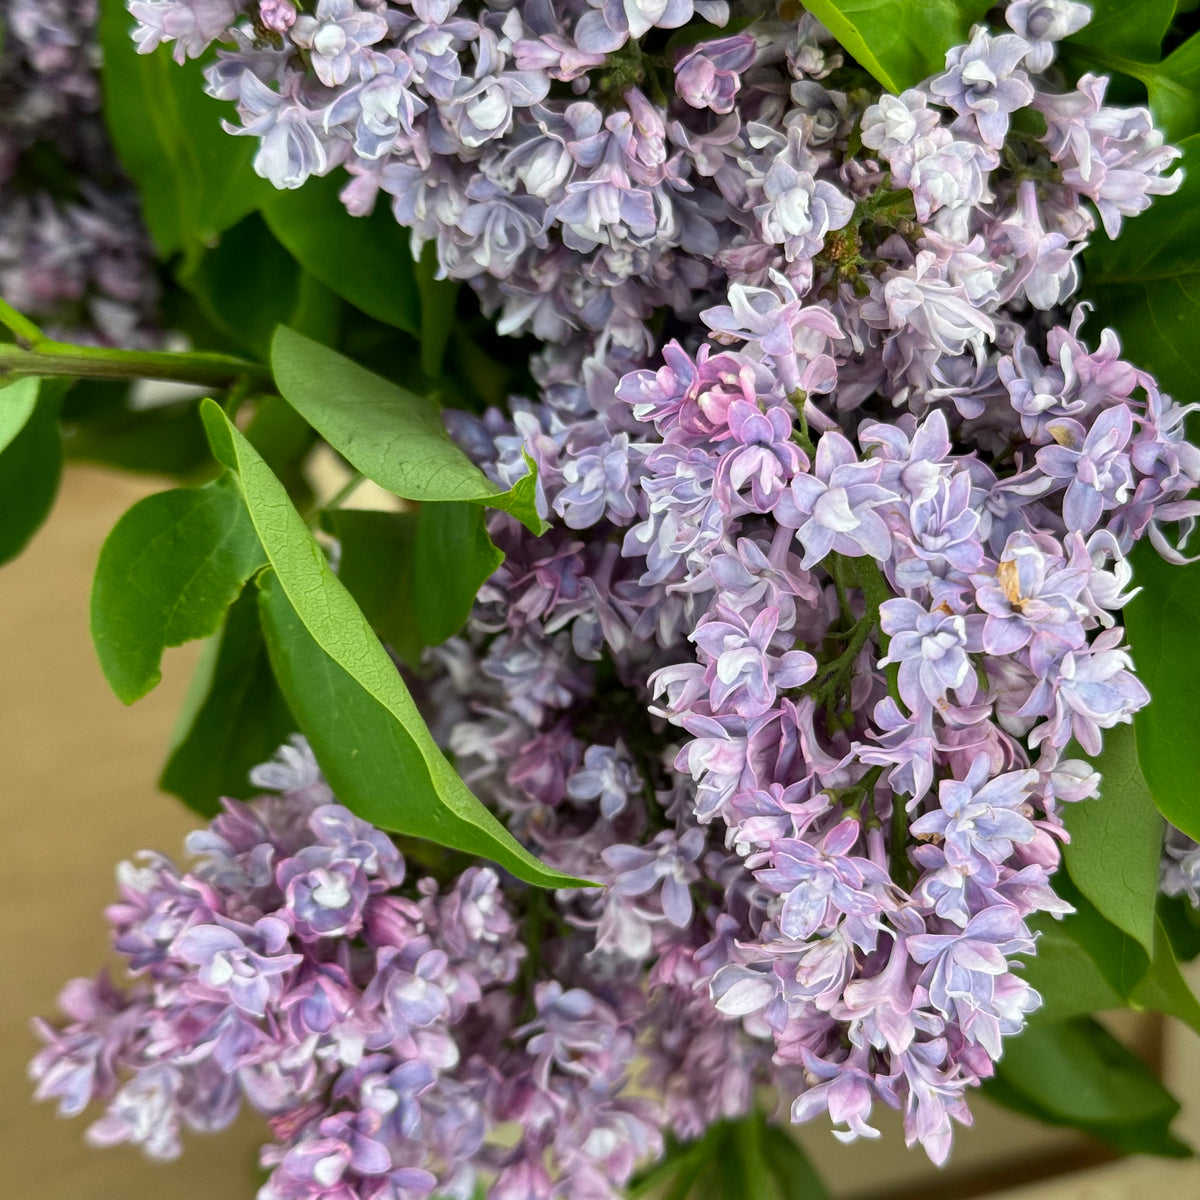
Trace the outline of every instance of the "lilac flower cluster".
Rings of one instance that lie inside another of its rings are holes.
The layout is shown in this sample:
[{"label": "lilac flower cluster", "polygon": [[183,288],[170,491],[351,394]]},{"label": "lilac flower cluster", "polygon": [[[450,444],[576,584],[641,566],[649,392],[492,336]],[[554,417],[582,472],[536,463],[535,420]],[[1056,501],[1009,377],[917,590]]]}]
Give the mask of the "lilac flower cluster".
[{"label": "lilac flower cluster", "polygon": [[[69,1020],[63,1029],[37,1024],[46,1045],[31,1065],[39,1098],[56,1100],[62,1114],[75,1115],[96,1099],[106,1107],[87,1132],[94,1145],[134,1144],[160,1160],[180,1154],[182,1130],[209,1132],[228,1127],[244,1101],[268,1118],[275,1140],[261,1154],[272,1173],[258,1195],[264,1200],[326,1197],[419,1200],[430,1195],[474,1196],[478,1177],[490,1181],[492,1198],[549,1195],[549,1171],[563,1178],[556,1196],[607,1196],[629,1176],[634,1162],[661,1148],[658,1111],[652,1102],[620,1095],[634,1052],[633,1031],[603,999],[530,974],[526,951],[493,869],[470,867],[441,886],[432,876],[409,881],[405,861],[392,840],[335,803],[302,742],[256,773],[260,783],[283,791],[249,806],[229,801],[220,817],[187,839],[196,864],[187,872],[151,853],[119,870],[121,900],[108,910],[115,949],[128,963],[133,983],[124,991],[102,975],[69,983],[60,1002]],[[514,1150],[496,1137],[500,1125],[520,1121],[525,1139]]]},{"label": "lilac flower cluster", "polygon": [[[492,897],[504,934],[464,937],[429,884],[401,904],[386,868],[339,866],[349,853],[297,797],[316,782],[285,780],[301,818],[257,816],[272,831],[218,853],[223,919],[164,924],[165,966],[131,961],[156,981],[131,1025],[135,1081],[161,1045],[175,1071],[211,1060],[219,1021],[188,1018],[186,1005],[212,1001],[243,1014],[227,1050],[251,1103],[275,1111],[254,1062],[304,1104],[274,1118],[284,1146],[264,1199],[470,1192],[477,1165],[493,1200],[618,1196],[638,1159],[748,1109],[770,1084],[795,1122],[828,1112],[844,1141],[869,1135],[876,1103],[902,1110],[908,1140],[943,1162],[967,1098],[1041,999],[1019,972],[1035,945],[1029,917],[1070,911],[1051,886],[1065,836],[1059,808],[1095,795],[1100,778],[1082,758],[1147,701],[1114,616],[1131,595],[1130,549],[1143,536],[1178,560],[1199,510],[1200,451],[1184,439],[1184,409],[1122,355],[1115,333],[1086,329],[1076,258],[1098,218],[1111,234],[1180,180],[1145,110],[1106,106],[1100,79],[1058,92],[1044,72],[1088,11],[1069,0],[1015,0],[1002,33],[979,27],[933,79],[898,96],[872,94],[813,18],[760,20],[732,36],[658,50],[694,14],[691,2],[504,6],[461,15],[452,6],[323,0],[303,14],[282,0],[132,0],[144,48],[171,40],[179,57],[231,37],[209,77],[213,92],[238,100],[263,173],[288,187],[344,163],[354,210],[383,188],[418,238],[435,238],[444,273],[471,280],[501,311],[501,328],[532,330],[548,343],[531,365],[541,396],[483,416],[451,415],[451,433],[505,487],[537,465],[538,502],[553,528],[539,539],[499,512],[489,528],[506,561],[481,591],[465,633],[434,650],[413,691],[468,782],[543,859],[605,888]],[[404,947],[421,937],[447,1005],[424,1026],[390,1000],[394,970],[421,973]],[[106,1046],[107,999],[39,1061],[42,1092],[67,1096],[71,1045]],[[317,963],[337,965],[342,1010],[312,1026],[292,998]],[[146,1110],[204,1127],[183,1083],[146,1085]],[[476,1105],[478,1141],[444,1144],[443,1089]],[[390,1081],[413,1060],[434,1071],[428,1092],[364,1081],[350,1043]],[[84,1070],[111,1091],[117,1053],[97,1048]],[[486,1132],[505,1121],[519,1131],[501,1150]],[[398,1096],[376,1121],[373,1087]],[[647,321],[655,306],[670,312],[665,332]]]},{"label": "lilac flower cluster", "polygon": [[[738,277],[655,362],[639,364],[603,337],[592,352],[547,347],[536,364],[542,402],[451,424],[461,443],[506,485],[522,472],[521,450],[536,458],[542,510],[561,525],[537,541],[499,517],[493,529],[509,560],[484,591],[467,641],[442,653],[448,682],[433,704],[470,779],[550,861],[609,884],[573,920],[594,923],[597,952],[645,965],[650,992],[663,983],[713,1002],[706,1016],[740,1025],[755,1068],[736,1084],[749,1089],[765,1069],[799,1121],[828,1111],[846,1139],[868,1135],[875,1102],[902,1109],[908,1137],[942,1162],[966,1099],[1041,999],[1020,977],[1020,956],[1035,953],[1030,916],[1069,911],[1051,887],[1063,839],[1060,805],[1094,796],[1100,777],[1067,746],[1098,754],[1104,733],[1147,703],[1114,616],[1131,594],[1128,552],[1143,535],[1176,560],[1199,512],[1200,453],[1182,434],[1186,412],[1122,355],[1113,331],[1086,336],[1075,261],[1098,213],[1111,232],[1180,180],[1145,111],[1108,108],[1094,79],[1061,96],[1041,74],[1053,58],[1053,39],[1087,16],[1076,4],[1011,5],[1008,34],[979,29],[923,87],[861,105],[831,87],[824,95],[846,124],[821,144],[827,173],[854,202],[853,212],[814,243],[805,272],[789,270],[785,252]],[[644,708],[602,716],[612,686],[639,692]],[[610,799],[598,823],[572,803],[604,786]],[[845,131],[856,124],[876,160],[849,157]],[[801,149],[814,145],[818,126],[796,121],[786,136]],[[677,1128],[690,1129],[688,1109],[668,1110]],[[671,1102],[670,1070],[652,1068]]]},{"label": "lilac flower cluster", "polygon": [[854,206],[844,184],[831,176],[828,144],[847,135],[850,116],[818,82],[844,60],[827,32],[808,14],[792,22],[763,16],[744,32],[676,45],[669,33],[700,17],[721,27],[731,16],[727,0],[553,0],[549,3],[460,5],[456,0],[321,0],[302,13],[288,0],[128,0],[141,51],[169,42],[177,59],[199,55],[216,39],[224,43],[207,75],[210,94],[235,103],[241,123],[229,131],[258,139],[257,172],[284,189],[344,166],[352,177],[341,195],[351,213],[368,213],[383,192],[400,222],[413,228],[414,249],[434,240],[443,275],[471,281],[507,332],[530,331],[546,341],[566,341],[574,328],[605,334],[642,354],[652,349],[645,323],[659,306],[685,316],[731,277],[763,275],[774,262],[798,281],[811,277],[811,261],[828,233],[846,226]]},{"label": "lilac flower cluster", "polygon": [[[149,244],[140,222],[136,198],[126,182],[115,174],[113,154],[100,114],[96,0],[4,0],[0,7],[5,42],[0,57],[0,292],[8,301],[61,337],[123,345],[143,343],[151,336],[151,318],[157,291]],[[54,186],[46,185],[31,153],[57,156]],[[66,194],[60,188],[62,178],[78,180]]]}]

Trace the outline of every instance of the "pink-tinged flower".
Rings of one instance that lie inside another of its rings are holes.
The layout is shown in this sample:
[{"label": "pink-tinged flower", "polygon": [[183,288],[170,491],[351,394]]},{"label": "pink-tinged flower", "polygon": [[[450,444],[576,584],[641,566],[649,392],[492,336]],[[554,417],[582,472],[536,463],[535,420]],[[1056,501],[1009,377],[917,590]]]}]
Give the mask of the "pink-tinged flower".
[{"label": "pink-tinged flower", "polygon": [[726,114],[731,112],[741,85],[740,75],[752,65],[757,53],[757,43],[752,35],[739,35],[698,44],[694,50],[680,58],[675,67],[676,93],[691,107],[701,109],[707,108],[717,113]]}]

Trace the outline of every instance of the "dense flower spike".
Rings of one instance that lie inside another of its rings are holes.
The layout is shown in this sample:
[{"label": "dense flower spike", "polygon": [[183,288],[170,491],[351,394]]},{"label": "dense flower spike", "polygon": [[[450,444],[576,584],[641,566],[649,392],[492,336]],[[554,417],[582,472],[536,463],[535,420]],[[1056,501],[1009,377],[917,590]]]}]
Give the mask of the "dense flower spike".
[{"label": "dense flower spike", "polygon": [[[616,1198],[639,1160],[749,1108],[760,1085],[773,1085],[793,1121],[828,1113],[843,1140],[869,1135],[876,1103],[902,1110],[908,1139],[944,1162],[967,1099],[1041,1000],[1019,971],[1037,947],[1028,918],[1070,911],[1051,887],[1065,834],[1060,807],[1092,797],[1100,779],[1068,746],[1091,754],[1146,701],[1116,616],[1130,596],[1129,551],[1142,536],[1178,560],[1197,514],[1200,453],[1182,437],[1184,411],[1074,302],[1078,253],[1099,219],[1111,235],[1180,179],[1146,111],[1105,105],[1103,79],[1061,93],[1046,75],[1058,39],[1082,26],[1087,10],[1066,0],[1010,3],[1007,31],[977,28],[936,77],[897,96],[873,94],[814,18],[767,17],[675,47],[660,31],[729,18],[725,3],[498,4],[459,11],[451,0],[323,0],[299,14],[288,3],[133,2],[144,49],[166,40],[184,57],[222,38],[209,89],[240,107],[238,134],[259,137],[258,170],[284,188],[344,165],[350,211],[367,212],[382,190],[418,242],[435,240],[443,274],[472,281],[507,332],[529,330],[548,343],[531,364],[540,398],[448,422],[459,443],[505,488],[537,462],[539,507],[554,527],[538,539],[503,513],[488,518],[505,563],[481,591],[465,633],[432,651],[414,691],[469,784],[543,860],[608,886],[546,895],[501,885],[487,867],[410,880],[393,844],[337,807],[299,747],[259,777],[285,796],[229,809],[191,844],[201,863],[186,875],[159,858],[126,870],[112,921],[135,986],[73,985],[34,1069],[40,1093],[76,1113],[95,1095],[110,1104],[92,1136],[173,1154],[181,1127],[218,1128],[244,1098],[274,1119],[264,1200],[471,1195],[478,1176],[491,1200]],[[1196,897],[1195,847],[1170,841],[1165,890]],[[488,1139],[511,1122],[516,1142]]]}]

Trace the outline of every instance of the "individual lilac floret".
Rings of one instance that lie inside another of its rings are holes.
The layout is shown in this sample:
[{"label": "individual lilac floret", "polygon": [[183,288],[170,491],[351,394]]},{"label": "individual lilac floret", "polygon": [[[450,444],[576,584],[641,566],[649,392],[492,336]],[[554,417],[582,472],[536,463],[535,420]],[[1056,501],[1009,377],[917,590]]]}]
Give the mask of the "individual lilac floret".
[{"label": "individual lilac floret", "polygon": [[983,143],[994,151],[1002,149],[1008,131],[1011,113],[1030,104],[1034,100],[1035,91],[1027,75],[1019,66],[1029,50],[1029,44],[1017,34],[989,35],[984,28],[978,27],[968,45],[951,49],[946,55],[947,71],[929,82],[929,90],[975,126]]},{"label": "individual lilac floret", "polygon": [[239,79],[239,108],[244,123],[241,127],[226,126],[227,130],[237,135],[261,138],[253,163],[255,172],[280,189],[299,189],[311,176],[324,174],[329,164],[327,149],[317,130],[317,114],[305,107],[294,91],[276,92],[247,71]]},{"label": "individual lilac floret", "polygon": [[1041,996],[1009,969],[1009,955],[1034,952],[1034,941],[1015,908],[1009,905],[994,905],[973,916],[964,930],[945,934],[923,934],[909,939],[908,945],[915,961],[926,964],[922,979],[933,1005],[948,1018],[953,1018],[968,1041],[977,1042],[994,1058],[1000,1056],[1003,1037],[1018,1033],[1023,1027],[1025,1015],[1041,1005]]},{"label": "individual lilac floret", "polygon": [[1021,715],[1047,715],[1046,722],[1035,727],[1028,736],[1034,747],[1047,741],[1061,750],[1073,736],[1087,754],[1096,755],[1102,750],[1102,730],[1132,720],[1133,714],[1150,701],[1149,692],[1132,671],[1132,661],[1126,649],[1120,645],[1125,630],[1115,627],[1098,634],[1089,647],[1060,656],[1060,647],[1047,645],[1031,657],[1031,665],[1039,681],[1021,711]]},{"label": "individual lilac floret", "polygon": [[730,492],[725,498],[732,507],[735,495],[739,503],[747,503],[743,491],[749,485],[751,506],[757,511],[768,512],[786,490],[791,479],[808,463],[792,439],[793,429],[792,418],[782,406],[772,406],[764,412],[755,405],[735,399],[728,408],[729,433],[736,445],[723,459],[716,480]]},{"label": "individual lilac floret", "polygon": [[263,27],[277,33],[285,33],[294,25],[298,15],[293,0],[259,0],[258,11],[258,18]]},{"label": "individual lilac floret", "polygon": [[1165,844],[1162,864],[1160,890],[1169,897],[1185,896],[1193,907],[1200,908],[1200,845],[1176,828],[1169,825]]},{"label": "individual lilac floret", "polygon": [[620,432],[611,441],[583,449],[569,458],[563,469],[563,480],[566,485],[554,500],[554,509],[571,529],[585,529],[606,517],[618,524],[627,524],[636,514],[630,470],[629,436]]},{"label": "individual lilac floret", "polygon": [[797,391],[826,393],[832,390],[837,376],[836,364],[828,352],[830,341],[844,335],[834,315],[822,304],[805,305],[789,279],[773,270],[769,276],[773,288],[734,285],[729,289],[728,303],[703,310],[699,315],[719,341],[745,341],[758,346],[771,359],[786,395],[791,396]]},{"label": "individual lilac floret", "polygon": [[797,537],[806,550],[801,566],[808,570],[832,552],[853,556],[869,555],[882,562],[891,554],[891,539],[885,523],[875,510],[881,505],[895,500],[897,496],[877,484],[883,467],[879,461],[860,461],[848,439],[832,430],[818,441],[813,474],[798,474],[792,481],[789,498],[785,496],[776,507],[776,515],[781,524],[795,528]]},{"label": "individual lilac floret", "polygon": [[290,32],[291,40],[298,46],[309,51],[313,68],[321,82],[329,88],[345,83],[353,72],[360,73],[366,65],[365,50],[388,35],[388,23],[379,13],[362,11],[353,0],[319,0],[314,15],[302,14],[295,21]]},{"label": "individual lilac floret", "polygon": [[781,839],[774,848],[773,867],[755,872],[759,881],[784,897],[778,918],[780,932],[787,938],[802,940],[812,937],[819,929],[833,927],[842,916],[848,917],[852,937],[861,944],[869,944],[874,940],[868,930],[873,920],[885,907],[884,891],[889,883],[887,872],[868,859],[848,854],[860,837],[858,822],[847,820],[834,827],[817,846],[797,839]]},{"label": "individual lilac floret", "polygon": [[1105,511],[1118,507],[1126,501],[1134,482],[1131,465],[1126,448],[1133,432],[1130,409],[1122,405],[1103,411],[1086,431],[1077,421],[1065,419],[1052,425],[1049,430],[1059,444],[1038,449],[1036,460],[1038,467],[1053,479],[1068,480],[1063,501],[1063,518],[1068,528],[1086,535],[1096,527]]},{"label": "individual lilac floret", "polygon": [[584,753],[583,766],[572,774],[566,783],[565,792],[570,799],[579,801],[598,800],[602,817],[611,821],[624,809],[630,796],[637,793],[644,785],[622,744],[616,746],[590,745]]},{"label": "individual lilac floret", "polygon": [[1046,70],[1054,60],[1057,43],[1082,29],[1090,21],[1092,14],[1088,5],[1070,0],[1010,0],[1005,10],[1005,19],[1011,29],[1030,44],[1025,56],[1025,64],[1032,70],[1040,72]]},{"label": "individual lilac floret", "polygon": [[954,691],[960,703],[969,704],[974,700],[979,686],[974,667],[968,655],[981,649],[980,636],[981,619],[953,613],[943,608],[927,611],[915,601],[897,597],[880,604],[880,627],[891,638],[887,655],[878,664],[899,663],[898,681],[901,697],[914,713],[930,707],[946,708],[948,691]]},{"label": "individual lilac floret", "polygon": [[1181,152],[1165,144],[1162,133],[1155,129],[1148,109],[1107,106],[1103,102],[1109,78],[1086,73],[1080,77],[1076,90],[1059,96],[1040,92],[1036,105],[1048,120],[1045,140],[1053,160],[1060,165],[1065,183],[1095,202],[1108,237],[1118,237],[1123,218],[1137,215],[1151,205],[1151,196],[1172,194],[1182,184],[1182,171],[1163,174]]},{"label": "individual lilac floret", "polygon": [[690,885],[700,878],[700,871],[696,863],[704,849],[706,836],[701,828],[691,828],[680,838],[670,831],[659,833],[647,848],[624,845],[612,846],[602,852],[604,861],[614,874],[612,888],[619,897],[644,897],[661,884],[661,902],[663,914],[670,923],[680,928],[686,928],[692,923],[693,905]]},{"label": "individual lilac floret", "polygon": [[700,44],[677,62],[675,68],[677,94],[688,104],[697,109],[708,108],[720,115],[733,111],[735,99],[741,87],[741,74],[753,64],[757,51],[757,40],[747,34]]},{"label": "individual lilac floret", "polygon": [[818,162],[804,146],[801,129],[795,127],[790,131],[787,146],[774,159],[762,182],[763,203],[754,209],[765,242],[781,246],[789,262],[812,257],[821,251],[828,233],[845,228],[854,213],[854,203],[831,184],[815,178]]},{"label": "individual lilac floret", "polygon": [[772,706],[778,689],[798,688],[813,677],[816,667],[815,660],[805,651],[791,649],[778,654],[775,644],[779,618],[778,609],[765,608],[748,625],[743,615],[718,606],[713,617],[700,624],[691,637],[709,662],[703,678],[709,690],[710,703],[715,711],[733,711],[746,718],[759,716]]},{"label": "individual lilac floret", "polygon": [[1082,572],[1068,567],[1049,539],[1035,537],[1023,531],[1017,531],[1009,536],[992,578],[984,576],[977,579],[975,603],[987,615],[982,632],[982,647],[989,655],[1011,655],[1027,646],[1035,637],[1055,639],[1064,650],[1081,647],[1085,638],[1082,622],[1082,607],[1077,601],[1086,581]]},{"label": "individual lilac floret", "polygon": [[939,786],[940,809],[922,816],[911,824],[912,832],[920,836],[937,835],[943,839],[947,861],[954,867],[970,870],[978,868],[981,860],[1000,864],[1012,855],[1014,845],[1032,842],[1036,831],[1030,819],[1027,804],[1031,790],[1039,780],[1035,770],[1018,771],[992,777],[990,760],[986,754],[976,756],[964,781],[944,780]]},{"label": "individual lilac floret", "polygon": [[288,925],[277,917],[263,917],[251,928],[237,929],[222,925],[196,925],[181,934],[171,949],[184,961],[196,965],[198,982],[252,1015],[264,1016],[268,1003],[278,1000],[285,984],[284,977],[301,963],[302,955],[287,952]]}]

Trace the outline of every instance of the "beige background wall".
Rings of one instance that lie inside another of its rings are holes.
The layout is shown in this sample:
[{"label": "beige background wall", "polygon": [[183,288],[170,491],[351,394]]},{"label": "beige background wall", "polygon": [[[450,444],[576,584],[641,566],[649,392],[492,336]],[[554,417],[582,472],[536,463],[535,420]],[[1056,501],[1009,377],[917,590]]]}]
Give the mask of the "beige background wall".
[{"label": "beige background wall", "polygon": [[[113,865],[143,847],[176,854],[193,819],[178,803],[155,792],[154,782],[194,658],[193,648],[169,653],[161,687],[130,710],[111,695],[95,661],[87,632],[87,596],[99,543],[123,510],[152,487],[145,482],[76,467],[67,473],[55,513],[25,556],[0,572],[0,808],[4,868],[0,932],[0,1199],[10,1200],[248,1200],[254,1191],[253,1164],[260,1133],[253,1120],[216,1139],[192,1139],[182,1161],[166,1166],[148,1163],[132,1150],[92,1151],[82,1142],[84,1120],[60,1121],[50,1106],[30,1104],[24,1066],[37,1045],[27,1026],[33,1014],[50,1014],[57,989],[70,976],[91,973],[105,960],[104,905],[113,899]],[[821,1127],[806,1129],[802,1137],[837,1199],[917,1197],[933,1200],[981,1194],[1050,1170],[1062,1171],[1098,1159],[1096,1146],[978,1103],[976,1128],[960,1132],[949,1170],[937,1174],[919,1153],[906,1153],[895,1121],[885,1121],[882,1141],[842,1147]],[[1178,1200],[1200,1200],[1200,1165],[1131,1160],[1003,1194],[1003,1200],[1142,1200],[1164,1187]],[[1200,1145],[1200,1039],[1172,1027],[1163,1048],[1171,1081],[1190,1106],[1177,1131]],[[1137,1032],[1144,1042],[1158,1037],[1153,1024]]]}]

